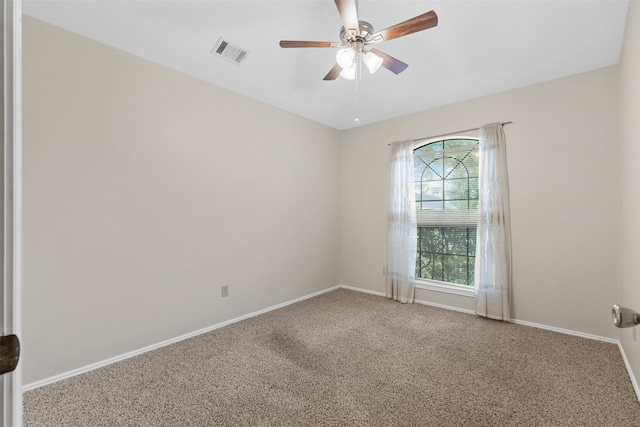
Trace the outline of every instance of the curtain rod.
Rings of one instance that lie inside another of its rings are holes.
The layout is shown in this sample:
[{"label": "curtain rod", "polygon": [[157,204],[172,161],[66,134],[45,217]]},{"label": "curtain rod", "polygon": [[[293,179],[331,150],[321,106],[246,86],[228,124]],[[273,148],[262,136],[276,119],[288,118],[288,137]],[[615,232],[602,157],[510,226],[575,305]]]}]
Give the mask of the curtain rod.
[{"label": "curtain rod", "polygon": [[[418,142],[426,140],[445,136],[449,136],[453,134],[460,133],[468,132],[478,130],[481,128],[479,127],[475,127],[477,128],[473,128],[462,130],[460,130],[448,133],[437,135],[427,137],[419,138],[413,141]],[[512,121],[508,121],[506,122],[501,122],[502,126],[514,123]],[[387,144],[390,145],[392,144]]]}]

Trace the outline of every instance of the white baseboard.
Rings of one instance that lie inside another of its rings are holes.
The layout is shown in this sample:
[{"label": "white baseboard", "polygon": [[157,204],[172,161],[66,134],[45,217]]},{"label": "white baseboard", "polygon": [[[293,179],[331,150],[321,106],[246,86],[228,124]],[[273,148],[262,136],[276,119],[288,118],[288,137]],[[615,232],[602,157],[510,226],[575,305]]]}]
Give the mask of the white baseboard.
[{"label": "white baseboard", "polygon": [[344,285],[341,284],[336,287],[339,288],[355,291],[374,295],[379,296],[386,297],[386,294],[383,292],[374,291],[366,289],[360,288]]},{"label": "white baseboard", "polygon": [[624,362],[626,368],[628,373],[638,400],[640,401],[640,388],[635,376],[633,373],[632,369],[623,347],[619,340],[617,343]]},{"label": "white baseboard", "polygon": [[[473,311],[452,306],[444,305],[421,300],[414,299],[414,302],[419,304],[431,306],[455,311],[462,312],[470,314],[474,314]],[[374,295],[379,296],[386,297],[386,294],[383,292],[374,291],[366,289],[360,288],[344,285],[339,285],[338,288],[340,288],[355,291]]]},{"label": "white baseboard", "polygon": [[[640,402],[640,388],[624,350],[619,340],[570,330],[516,319],[512,323],[556,332],[568,335],[576,336],[614,344],[617,344],[624,362],[628,374],[632,383],[637,398]],[[421,304],[471,314],[476,314],[473,310],[464,309],[457,307],[450,306],[419,300],[413,302]],[[337,287],[380,296],[387,296],[383,293],[350,286],[340,285]]]},{"label": "white baseboard", "polygon": [[414,302],[419,304],[426,305],[439,308],[460,312],[468,314],[474,314],[476,313],[472,310],[465,309],[457,307],[440,304],[422,300],[414,299]]},{"label": "white baseboard", "polygon": [[556,332],[568,335],[571,335],[610,343],[617,344],[620,342],[616,339],[599,336],[581,332],[560,328],[532,322],[525,321],[514,319],[513,323],[517,324]]},{"label": "white baseboard", "polygon": [[205,333],[225,326],[281,308],[334,290],[339,288],[339,286],[336,286],[323,290],[292,300],[223,322],[189,333],[157,343],[120,355],[98,362],[69,371],[55,376],[31,383],[23,386],[23,392],[31,390],[82,374],[139,355]]},{"label": "white baseboard", "polygon": [[[343,285],[338,285],[333,287],[251,313],[223,322],[177,337],[117,356],[38,381],[23,386],[23,392],[31,390],[66,379],[148,352],[207,332],[253,317],[326,293],[340,288],[374,295],[386,297],[386,293]],[[569,330],[525,321],[513,320],[514,323],[576,336],[617,344],[623,359],[637,397],[640,401],[640,388],[637,382],[623,348],[619,340]],[[471,314],[475,313],[470,310],[415,299],[415,303]]]},{"label": "white baseboard", "polygon": [[[514,319],[513,323],[561,333],[576,336],[617,344],[620,342],[616,339],[615,339],[574,331],[536,323]],[[417,299],[413,302],[420,304],[471,314],[475,314],[474,310],[465,309],[453,306],[450,306]],[[341,288],[366,293],[381,296],[386,296],[386,294],[382,292],[373,291],[366,289],[343,285],[339,285],[335,288]]]}]

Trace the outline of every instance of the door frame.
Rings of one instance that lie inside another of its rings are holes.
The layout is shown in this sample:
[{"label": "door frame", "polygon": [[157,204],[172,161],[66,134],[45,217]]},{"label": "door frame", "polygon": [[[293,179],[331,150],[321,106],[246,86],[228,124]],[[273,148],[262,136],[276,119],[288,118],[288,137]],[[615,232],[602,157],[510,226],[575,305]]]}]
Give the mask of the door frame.
[{"label": "door frame", "polygon": [[[15,334],[20,336],[21,330],[21,250],[22,190],[22,27],[22,0],[1,0],[1,17],[2,23],[1,46],[3,59],[1,68],[3,101],[1,107],[2,146],[0,152],[2,168],[0,192],[2,200],[2,226],[0,230],[2,241],[1,249],[3,261],[0,266],[2,280],[0,296],[3,314],[0,320],[0,332],[4,334]],[[22,427],[22,383],[21,362],[16,370],[0,377],[0,407],[2,414],[0,421],[3,427]]]}]

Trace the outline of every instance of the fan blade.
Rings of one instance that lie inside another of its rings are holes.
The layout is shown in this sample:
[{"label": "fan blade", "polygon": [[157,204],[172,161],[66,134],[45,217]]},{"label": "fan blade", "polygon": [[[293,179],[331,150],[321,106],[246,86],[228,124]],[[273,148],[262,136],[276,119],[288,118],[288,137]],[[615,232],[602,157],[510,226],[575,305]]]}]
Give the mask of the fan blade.
[{"label": "fan blade", "polygon": [[319,48],[338,47],[340,43],[334,42],[308,41],[295,41],[283,40],[279,43],[282,48]]},{"label": "fan blade", "polygon": [[374,48],[374,49],[369,50],[384,59],[383,60],[382,66],[386,68],[396,74],[398,74],[405,70],[409,65],[397,59]]},{"label": "fan blade", "polygon": [[355,0],[335,0],[336,5],[343,22],[344,27],[347,34],[351,34],[353,36],[360,36],[360,31],[356,5]]},{"label": "fan blade", "polygon": [[437,26],[438,22],[438,17],[433,10],[383,30],[372,35],[371,42],[379,42],[385,40],[389,40],[417,32],[433,27]]},{"label": "fan blade", "polygon": [[334,66],[323,79],[324,80],[328,81],[337,79],[338,76],[342,69],[342,68],[339,64],[335,64]]}]

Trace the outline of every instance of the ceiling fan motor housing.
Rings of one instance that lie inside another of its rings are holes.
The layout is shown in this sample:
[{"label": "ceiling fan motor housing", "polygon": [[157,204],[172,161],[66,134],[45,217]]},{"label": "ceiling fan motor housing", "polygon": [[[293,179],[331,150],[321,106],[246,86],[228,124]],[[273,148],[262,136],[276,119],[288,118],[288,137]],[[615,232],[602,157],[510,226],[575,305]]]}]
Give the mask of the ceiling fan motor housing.
[{"label": "ceiling fan motor housing", "polygon": [[362,52],[362,47],[371,40],[371,36],[374,30],[372,25],[368,22],[364,21],[359,21],[360,36],[355,35],[348,31],[343,27],[341,28],[340,33],[340,40],[344,46],[349,46],[353,48],[358,52]]}]

